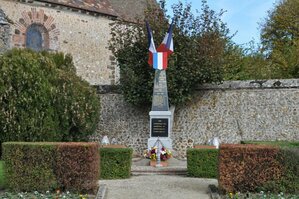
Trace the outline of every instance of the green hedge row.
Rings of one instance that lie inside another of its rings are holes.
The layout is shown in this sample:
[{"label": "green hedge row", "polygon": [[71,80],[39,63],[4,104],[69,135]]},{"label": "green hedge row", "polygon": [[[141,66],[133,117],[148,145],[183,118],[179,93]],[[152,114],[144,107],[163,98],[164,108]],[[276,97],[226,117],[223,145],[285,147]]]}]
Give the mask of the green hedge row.
[{"label": "green hedge row", "polygon": [[131,176],[131,172],[132,156],[133,150],[130,148],[100,148],[99,152],[100,154],[100,178],[103,179],[119,179],[128,178]]},{"label": "green hedge row", "polygon": [[2,144],[3,150],[3,159],[5,163],[4,170],[5,179],[10,179],[6,181],[6,188],[13,191],[43,191],[59,189],[83,193],[95,192],[98,186],[99,159],[98,148],[98,144],[96,143],[44,143],[16,142],[7,142]]},{"label": "green hedge row", "polygon": [[188,175],[193,177],[210,178],[216,178],[217,176],[218,171],[217,167],[218,163],[218,149],[188,149],[187,152],[187,171]]}]

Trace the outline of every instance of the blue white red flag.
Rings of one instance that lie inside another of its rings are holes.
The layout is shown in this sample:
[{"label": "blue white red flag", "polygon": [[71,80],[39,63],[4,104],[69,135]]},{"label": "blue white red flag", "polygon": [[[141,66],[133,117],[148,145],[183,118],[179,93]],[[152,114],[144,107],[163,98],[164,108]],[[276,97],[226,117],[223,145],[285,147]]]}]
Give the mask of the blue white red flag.
[{"label": "blue white red flag", "polygon": [[152,31],[150,28],[149,24],[148,23],[147,21],[146,24],[148,35],[149,51],[149,55],[148,64],[152,66],[153,64],[153,53],[156,53],[157,52],[156,49],[154,42]]},{"label": "blue white red flag", "polygon": [[172,37],[173,29],[173,20],[172,22],[163,40],[163,41],[160,45],[157,50],[159,52],[167,52],[169,56],[171,54],[172,54],[174,50],[173,43],[173,35]]},{"label": "blue white red flag", "polygon": [[157,53],[153,53],[153,68],[157,70],[157,69],[160,70],[165,70],[167,67],[168,57],[168,53],[166,52],[155,52]]},{"label": "blue white red flag", "polygon": [[154,43],[153,35],[148,23],[147,21],[146,23],[147,30],[148,34],[149,46],[149,55],[148,64],[152,66],[153,66],[154,69],[159,70],[166,70],[168,62],[168,56],[173,53],[174,50],[173,45],[173,39],[172,35],[173,29],[173,21],[171,24],[163,40],[163,41],[158,48],[157,50]]}]

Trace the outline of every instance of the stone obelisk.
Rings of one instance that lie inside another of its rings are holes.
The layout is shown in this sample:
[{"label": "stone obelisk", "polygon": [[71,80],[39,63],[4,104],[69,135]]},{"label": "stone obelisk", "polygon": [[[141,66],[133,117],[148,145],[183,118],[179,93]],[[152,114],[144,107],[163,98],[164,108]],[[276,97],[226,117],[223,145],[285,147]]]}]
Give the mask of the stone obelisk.
[{"label": "stone obelisk", "polygon": [[160,140],[167,149],[172,149],[171,130],[171,122],[172,114],[170,110],[169,111],[168,93],[167,88],[166,71],[164,70],[156,70],[155,73],[154,85],[151,111],[149,112],[150,118],[150,137],[148,140],[148,148],[149,148],[153,147],[158,138],[158,136]]}]

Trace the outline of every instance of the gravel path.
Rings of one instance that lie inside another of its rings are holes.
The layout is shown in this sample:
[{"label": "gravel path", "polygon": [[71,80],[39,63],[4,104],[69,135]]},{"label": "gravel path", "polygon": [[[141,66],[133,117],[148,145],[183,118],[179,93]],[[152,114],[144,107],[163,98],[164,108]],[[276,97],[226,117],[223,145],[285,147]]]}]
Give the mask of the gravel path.
[{"label": "gravel path", "polygon": [[208,185],[211,184],[217,185],[217,180],[213,179],[193,178],[181,176],[157,175],[147,175],[145,176],[134,176],[129,179],[121,180],[100,180],[100,184],[106,184],[107,186],[106,194],[105,199],[150,199],[159,198],[182,199],[211,199],[208,193]]}]

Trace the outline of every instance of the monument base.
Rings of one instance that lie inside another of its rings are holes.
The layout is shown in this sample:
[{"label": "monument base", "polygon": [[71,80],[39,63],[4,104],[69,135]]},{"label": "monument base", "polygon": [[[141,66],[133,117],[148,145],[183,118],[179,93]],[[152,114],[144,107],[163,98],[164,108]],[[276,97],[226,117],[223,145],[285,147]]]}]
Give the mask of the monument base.
[{"label": "monument base", "polygon": [[[168,149],[172,150],[172,139],[167,137],[159,137],[160,142],[161,141],[164,147],[166,147],[166,149]],[[155,144],[158,138],[158,137],[152,137],[148,139],[148,149],[152,149],[150,148],[153,147]]]}]

